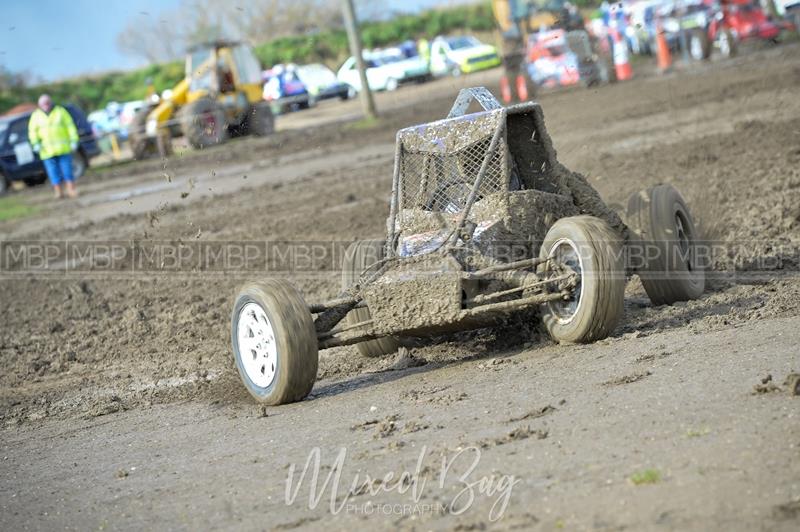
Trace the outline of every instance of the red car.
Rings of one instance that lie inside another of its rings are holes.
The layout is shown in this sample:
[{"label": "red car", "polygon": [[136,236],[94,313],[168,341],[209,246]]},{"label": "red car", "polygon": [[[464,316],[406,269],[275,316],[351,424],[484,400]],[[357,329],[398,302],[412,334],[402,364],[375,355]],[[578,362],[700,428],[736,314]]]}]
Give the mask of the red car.
[{"label": "red car", "polygon": [[[708,28],[708,35],[709,43],[716,43],[721,53],[725,58],[736,54],[737,45],[741,42],[752,39],[775,40],[784,28],[770,20],[760,6],[753,0],[721,0],[718,11],[711,21]],[[710,45],[707,52],[710,56]]]}]

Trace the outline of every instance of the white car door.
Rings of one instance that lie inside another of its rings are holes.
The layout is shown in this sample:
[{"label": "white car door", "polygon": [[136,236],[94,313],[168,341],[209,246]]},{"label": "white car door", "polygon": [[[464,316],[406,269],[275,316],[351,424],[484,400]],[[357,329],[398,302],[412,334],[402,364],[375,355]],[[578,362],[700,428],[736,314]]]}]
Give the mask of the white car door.
[{"label": "white car door", "polygon": [[434,42],[431,48],[430,61],[430,69],[433,75],[440,75],[448,73],[449,69],[448,60],[448,53],[447,44],[444,40],[434,41]]},{"label": "white car door", "polygon": [[[350,57],[342,66],[336,75],[340,82],[348,84],[357,91],[361,91],[361,84],[359,74],[356,68],[356,62],[354,57]],[[372,86],[371,80],[369,85]]]}]

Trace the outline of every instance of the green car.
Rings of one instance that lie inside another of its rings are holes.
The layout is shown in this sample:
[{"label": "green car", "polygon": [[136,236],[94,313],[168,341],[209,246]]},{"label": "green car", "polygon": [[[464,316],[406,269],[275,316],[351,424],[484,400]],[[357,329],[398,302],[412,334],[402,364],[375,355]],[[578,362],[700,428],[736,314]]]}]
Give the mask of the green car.
[{"label": "green car", "polygon": [[431,45],[430,61],[432,73],[438,76],[450,74],[455,76],[465,73],[470,73],[495,67],[501,64],[501,58],[494,46],[484,44],[474,37],[470,36],[455,36],[453,37],[437,37]]}]

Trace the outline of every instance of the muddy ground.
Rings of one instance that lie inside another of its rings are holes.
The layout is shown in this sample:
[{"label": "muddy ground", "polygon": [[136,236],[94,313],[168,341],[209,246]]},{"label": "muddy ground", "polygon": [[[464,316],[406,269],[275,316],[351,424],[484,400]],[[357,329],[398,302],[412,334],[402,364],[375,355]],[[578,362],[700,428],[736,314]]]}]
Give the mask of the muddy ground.
[{"label": "muddy ground", "polygon": [[[635,277],[627,288],[625,318],[610,339],[588,346],[554,346],[523,316],[491,329],[439,339],[382,360],[362,359],[352,347],[322,351],[318,380],[309,400],[266,410],[255,405],[238,382],[229,347],[229,312],[237,286],[275,264],[260,259],[233,272],[134,267],[129,256],[107,268],[57,257],[50,272],[4,271],[0,285],[0,528],[225,528],[235,525],[250,529],[290,528],[545,529],[796,529],[800,524],[800,397],[792,396],[783,379],[800,368],[800,254],[800,46],[793,44],[759,51],[728,62],[715,62],[665,76],[644,75],[616,86],[548,92],[539,98],[561,162],[585,174],[609,203],[623,205],[632,192],[660,182],[673,182],[685,196],[707,238],[721,246],[703,299],[670,307],[653,307]],[[386,112],[378,124],[353,123],[357,102],[319,110],[327,119],[311,126],[308,113],[279,119],[280,133],[268,139],[239,139],[215,150],[179,153],[170,160],[130,163],[88,175],[79,201],[56,203],[43,188],[16,192],[18,198],[41,209],[31,217],[0,223],[0,239],[115,243],[130,250],[133,242],[191,247],[206,243],[255,241],[341,244],[382,234],[388,208],[395,129],[445,116],[460,84],[497,84],[497,70],[482,75],[406,88],[378,98]],[[326,254],[269,274],[289,277],[313,302],[337,295],[339,255]],[[317,506],[309,498],[309,477],[292,503],[286,504],[287,478],[299,474],[313,449],[321,451],[320,490],[341,449],[346,450],[337,492],[330,483]],[[412,483],[374,480],[406,471]],[[444,474],[441,460],[454,463]]]}]

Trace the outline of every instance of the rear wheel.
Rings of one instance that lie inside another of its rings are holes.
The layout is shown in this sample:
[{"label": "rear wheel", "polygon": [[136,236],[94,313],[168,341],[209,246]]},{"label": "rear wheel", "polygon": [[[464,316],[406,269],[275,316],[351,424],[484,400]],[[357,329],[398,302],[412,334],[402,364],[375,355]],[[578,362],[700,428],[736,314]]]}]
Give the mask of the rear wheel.
[{"label": "rear wheel", "polygon": [[719,33],[717,40],[720,53],[725,58],[736,56],[737,49],[736,42],[731,31],[727,29],[722,29]]},{"label": "rear wheel", "polygon": [[4,195],[8,191],[9,187],[9,183],[6,177],[1,172],[0,174],[0,196]]},{"label": "rear wheel", "polygon": [[[342,265],[342,290],[349,288],[358,282],[363,271],[384,258],[384,241],[376,240],[356,241],[349,246],[345,252]],[[372,358],[382,356],[396,351],[400,345],[396,339],[391,337],[387,337],[366,341],[355,345],[361,355]],[[351,325],[372,319],[371,314],[367,307],[352,309],[345,318],[346,324]]]},{"label": "rear wheel", "polygon": [[226,122],[223,110],[215,101],[209,98],[201,98],[183,107],[181,114],[182,130],[192,148],[200,149],[222,143],[226,138]]},{"label": "rear wheel", "polygon": [[699,61],[710,58],[711,52],[711,42],[706,31],[700,29],[696,29],[691,32],[690,37],[689,48],[691,56],[694,60]]},{"label": "rear wheel", "polygon": [[669,185],[659,185],[635,194],[629,199],[626,220],[633,233],[629,255],[632,267],[636,270],[649,297],[655,306],[699,298],[703,292],[705,276],[697,250],[699,237],[686,203],[676,189]]},{"label": "rear wheel", "polygon": [[253,105],[248,113],[247,124],[247,132],[252,135],[259,136],[266,136],[274,133],[274,117],[269,103],[265,102],[260,102]]},{"label": "rear wheel", "polygon": [[232,314],[231,332],[235,363],[242,381],[252,396],[263,404],[276,405],[298,401],[306,397],[313,387],[318,367],[318,344],[312,316],[302,296],[289,282],[277,278],[245,285],[236,300]]},{"label": "rear wheel", "polygon": [[72,159],[72,170],[73,176],[76,180],[81,177],[85,174],[88,167],[88,163],[86,158],[82,152],[78,151],[73,154]]},{"label": "rear wheel", "polygon": [[149,113],[153,110],[153,106],[146,106],[136,112],[129,127],[129,140],[134,159],[138,160],[156,155],[158,151],[156,140],[153,138],[149,138],[146,134],[146,124]]},{"label": "rear wheel", "polygon": [[603,220],[590,216],[576,216],[559,219],[548,231],[540,249],[540,257],[551,259],[539,272],[546,277],[572,272],[578,275],[570,299],[545,303],[541,308],[543,322],[551,338],[560,343],[587,343],[605,338],[613,331],[622,316],[625,280],[622,256],[622,243],[619,235]]}]

